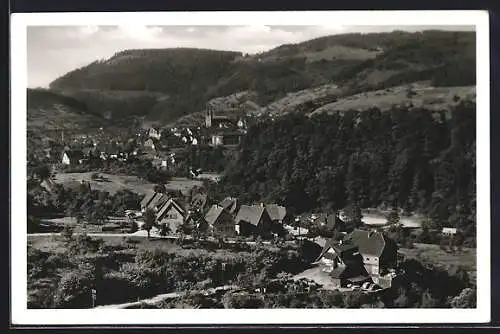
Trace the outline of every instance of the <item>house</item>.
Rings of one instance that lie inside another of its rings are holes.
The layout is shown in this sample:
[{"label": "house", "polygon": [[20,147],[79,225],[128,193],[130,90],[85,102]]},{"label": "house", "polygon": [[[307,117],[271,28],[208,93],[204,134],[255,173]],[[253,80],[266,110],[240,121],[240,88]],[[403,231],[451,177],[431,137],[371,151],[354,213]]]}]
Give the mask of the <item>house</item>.
[{"label": "house", "polygon": [[352,232],[353,229],[341,219],[339,214],[337,212],[336,214],[332,214],[327,216],[326,218],[326,222],[325,227],[327,231],[332,232],[336,231],[344,233],[347,233]]},{"label": "house", "polygon": [[149,138],[160,139],[161,137],[161,131],[158,129],[154,128],[150,128],[147,135]]},{"label": "house", "polygon": [[204,218],[200,213],[201,212],[197,211],[188,210],[186,217],[184,221],[184,226],[189,226],[190,229],[195,229],[199,232],[204,233],[206,233],[210,231],[210,227],[208,223],[206,222]]},{"label": "house", "polygon": [[210,145],[213,146],[219,146],[224,145],[223,136],[219,134],[215,135],[213,135],[211,136],[211,140]]},{"label": "house", "polygon": [[291,220],[290,214],[285,207],[274,204],[269,204],[265,206],[266,210],[270,217],[273,224],[272,227],[273,232],[279,235],[285,235],[285,230],[282,224],[289,224]]},{"label": "house", "polygon": [[214,232],[215,235],[230,236],[234,236],[236,233],[234,220],[231,214],[226,210],[222,206],[215,204],[209,210],[203,219],[208,223],[210,229]]},{"label": "house", "polygon": [[444,227],[443,227],[442,231],[442,235],[451,237],[456,235],[457,234],[457,230],[456,228]]},{"label": "house", "polygon": [[92,147],[84,147],[82,150],[83,155],[87,158],[88,158],[92,155],[92,151],[93,151]]},{"label": "house", "polygon": [[84,155],[82,151],[80,150],[68,150],[63,152],[62,157],[61,163],[65,165],[72,165],[79,164],[83,163],[84,159]]},{"label": "house", "polygon": [[[332,278],[341,286],[347,282],[357,284],[367,281],[367,277],[376,284],[384,288],[390,287],[396,275],[394,269],[397,264],[397,247],[394,241],[386,237],[383,233],[369,231],[355,230],[342,241],[338,242],[332,239],[328,240],[315,262],[319,263],[325,267],[327,272],[333,272],[337,276]],[[337,269],[339,266],[345,270]]]},{"label": "house", "polygon": [[232,215],[234,216],[237,212],[239,209],[239,204],[236,198],[231,197],[227,197],[223,199],[219,204],[221,206],[226,210]]},{"label": "house", "polygon": [[205,207],[207,201],[207,197],[208,197],[206,193],[196,193],[192,198],[190,205],[191,208],[197,210],[203,211]]},{"label": "house", "polygon": [[269,204],[265,206],[268,213],[272,221],[280,224],[289,223],[290,219],[290,216],[286,208],[282,206],[280,206],[276,204]]},{"label": "house", "polygon": [[232,131],[230,132],[226,132],[222,135],[218,135],[222,137],[223,146],[224,145],[228,146],[231,145],[238,145],[241,143],[241,139],[243,135],[241,132],[236,131]]},{"label": "house", "polygon": [[362,256],[360,254],[357,246],[351,243],[344,244],[342,243],[336,243],[332,240],[328,240],[321,253],[316,261],[320,262],[324,268],[323,271],[329,273],[335,286],[338,287],[346,287],[349,283],[354,284],[361,285],[363,282],[370,281],[370,277],[364,268]]},{"label": "house", "polygon": [[154,150],[155,149],[155,145],[153,139],[150,138],[146,140],[143,145],[144,145],[145,148]]},{"label": "house", "polygon": [[159,225],[163,225],[168,227],[168,230],[175,234],[179,232],[181,227],[184,223],[184,218],[186,214],[186,210],[184,206],[179,199],[173,198],[169,198],[162,206],[159,210],[156,217]]},{"label": "house", "polygon": [[363,258],[364,267],[375,283],[383,286],[391,283],[386,281],[386,276],[392,272],[391,269],[396,267],[397,263],[397,244],[391,239],[381,232],[367,231],[356,229],[345,238],[346,242],[351,242],[358,247],[360,253]]},{"label": "house", "polygon": [[165,195],[157,192],[152,191],[150,192],[144,196],[140,204],[141,208],[143,212],[147,209],[155,209],[158,205],[159,202],[165,198]]},{"label": "house", "polygon": [[235,229],[238,235],[246,236],[253,235],[258,235],[264,237],[268,237],[271,235],[272,225],[271,219],[264,205],[256,205],[250,206],[246,205],[242,205],[239,210],[236,216],[235,221]]},{"label": "house", "polygon": [[214,111],[215,111],[213,106],[209,105],[207,105],[206,109],[205,120],[205,124],[206,128],[222,128],[235,127],[235,122],[234,118],[227,116],[216,116]]}]

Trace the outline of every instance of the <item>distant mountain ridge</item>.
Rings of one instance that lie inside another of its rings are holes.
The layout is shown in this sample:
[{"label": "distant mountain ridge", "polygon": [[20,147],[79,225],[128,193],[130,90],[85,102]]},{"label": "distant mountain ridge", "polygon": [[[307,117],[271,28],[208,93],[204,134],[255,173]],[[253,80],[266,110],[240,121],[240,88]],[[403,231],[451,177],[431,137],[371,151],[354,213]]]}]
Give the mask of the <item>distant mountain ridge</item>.
[{"label": "distant mountain ridge", "polygon": [[[322,37],[300,43],[283,45],[257,55],[245,55],[239,52],[186,48],[130,50],[118,52],[108,60],[100,60],[70,72],[53,81],[49,88],[58,94],[71,97],[83,103],[91,114],[111,114],[113,119],[122,119],[128,116],[143,117],[149,120],[170,123],[184,116],[201,112],[208,101],[249,91],[252,96],[244,101],[265,110],[275,102],[302,90],[317,89],[326,85],[338,85],[343,97],[359,93],[384,89],[424,81],[433,87],[452,86],[475,86],[475,32],[426,31],[415,33],[395,31],[388,33],[358,34],[347,34]],[[319,103],[332,103],[333,97],[326,96]],[[294,101],[290,101],[289,105],[293,112]]]}]

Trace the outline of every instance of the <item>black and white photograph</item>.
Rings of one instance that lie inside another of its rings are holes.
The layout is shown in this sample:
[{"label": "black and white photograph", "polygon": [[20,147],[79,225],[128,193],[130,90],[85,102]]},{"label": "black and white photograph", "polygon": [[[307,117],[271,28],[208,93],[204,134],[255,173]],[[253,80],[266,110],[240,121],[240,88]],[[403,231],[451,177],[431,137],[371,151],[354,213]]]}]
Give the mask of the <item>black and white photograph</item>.
[{"label": "black and white photograph", "polygon": [[371,323],[488,321],[490,305],[489,250],[489,88],[488,15],[480,12],[383,12],[209,12],[108,14],[86,13],[19,14],[13,21],[12,73],[13,122],[12,153],[12,272],[13,314],[18,321],[37,324],[150,323]]}]

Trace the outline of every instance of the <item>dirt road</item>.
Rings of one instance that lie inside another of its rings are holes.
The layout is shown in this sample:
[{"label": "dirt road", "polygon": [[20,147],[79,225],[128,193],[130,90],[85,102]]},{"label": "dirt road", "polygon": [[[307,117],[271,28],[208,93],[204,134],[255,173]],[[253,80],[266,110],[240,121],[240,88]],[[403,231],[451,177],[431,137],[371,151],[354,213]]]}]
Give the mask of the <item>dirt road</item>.
[{"label": "dirt road", "polygon": [[163,294],[158,295],[154,297],[133,302],[119,304],[105,305],[95,307],[101,309],[123,309],[128,308],[139,307],[142,305],[156,305],[164,301],[181,297],[188,293],[199,293],[207,295],[211,295],[218,292],[231,290],[238,289],[238,287],[233,285],[227,285],[203,290],[186,291],[180,292],[175,292]]}]

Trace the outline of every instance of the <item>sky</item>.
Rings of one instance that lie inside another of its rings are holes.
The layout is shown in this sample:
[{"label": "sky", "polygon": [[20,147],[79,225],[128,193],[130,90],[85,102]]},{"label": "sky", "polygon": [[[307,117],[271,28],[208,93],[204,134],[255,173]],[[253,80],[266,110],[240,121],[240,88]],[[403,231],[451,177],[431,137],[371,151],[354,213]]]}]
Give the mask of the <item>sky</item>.
[{"label": "sky", "polygon": [[296,43],[323,36],[346,33],[357,32],[365,33],[397,30],[414,31],[431,29],[452,30],[472,30],[468,27],[450,26],[344,26],[337,25],[299,26],[156,26],[148,26],[131,24],[122,26],[29,26],[27,30],[27,54],[28,88],[48,87],[49,83],[58,77],[70,71],[88,64],[96,60],[107,59],[117,52],[127,49],[185,47],[208,48],[212,49],[238,51],[246,53],[255,53],[265,51],[283,44]]}]

